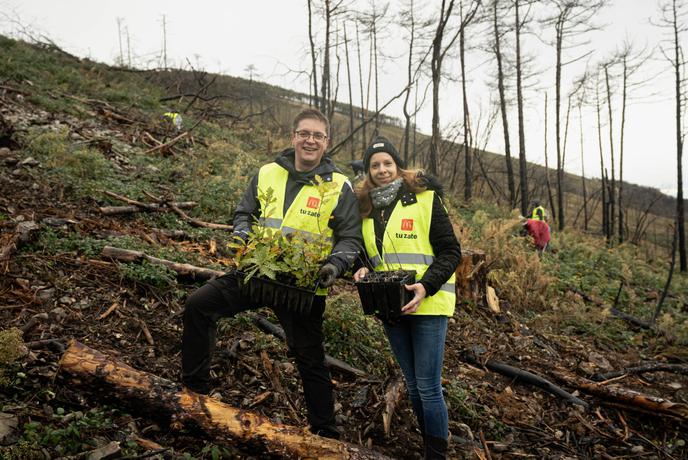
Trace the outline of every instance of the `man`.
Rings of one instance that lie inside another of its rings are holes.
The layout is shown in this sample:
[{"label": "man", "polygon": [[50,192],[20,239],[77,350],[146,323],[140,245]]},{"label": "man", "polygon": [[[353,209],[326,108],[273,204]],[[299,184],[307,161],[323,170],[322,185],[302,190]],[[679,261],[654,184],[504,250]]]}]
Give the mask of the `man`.
[{"label": "man", "polygon": [[[356,198],[346,177],[340,173],[330,158],[323,156],[329,143],[329,120],[316,109],[306,109],[298,114],[293,121],[292,148],[284,150],[274,162],[264,165],[253,178],[234,216],[234,237],[245,241],[252,227],[258,225],[281,230],[284,234],[299,230],[305,233],[319,231],[318,222],[324,217],[306,210],[310,203],[319,194],[314,184],[317,175],[325,181],[337,184],[339,192],[333,205],[321,208],[321,212],[330,213],[326,234],[331,235],[333,244],[320,271],[320,287],[330,287],[337,277],[347,270],[362,247],[361,222]],[[303,316],[291,311],[288,305],[271,305],[286,333],[288,347],[295,358],[302,381],[311,431],[322,436],[338,438],[339,434],[335,424],[333,388],[329,372],[325,366],[322,325],[325,306],[325,295],[316,295],[310,313]],[[221,317],[232,316],[241,311],[262,306],[241,295],[237,279],[232,273],[209,282],[193,293],[186,302],[182,350],[182,380],[188,388],[201,393],[208,393],[210,389],[209,374],[211,352],[215,339],[216,321]],[[284,203],[279,216],[261,214],[268,205],[263,202],[267,188],[272,188],[276,203]]]}]

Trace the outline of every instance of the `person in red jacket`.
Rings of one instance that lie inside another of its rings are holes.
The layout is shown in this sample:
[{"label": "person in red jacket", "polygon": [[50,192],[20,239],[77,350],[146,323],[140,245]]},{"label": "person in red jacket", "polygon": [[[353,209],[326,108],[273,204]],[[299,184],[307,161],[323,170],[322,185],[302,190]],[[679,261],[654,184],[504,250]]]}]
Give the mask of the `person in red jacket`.
[{"label": "person in red jacket", "polygon": [[548,245],[550,240],[550,229],[548,224],[544,220],[532,219],[527,219],[523,225],[528,234],[533,238],[533,241],[540,254],[544,252]]}]

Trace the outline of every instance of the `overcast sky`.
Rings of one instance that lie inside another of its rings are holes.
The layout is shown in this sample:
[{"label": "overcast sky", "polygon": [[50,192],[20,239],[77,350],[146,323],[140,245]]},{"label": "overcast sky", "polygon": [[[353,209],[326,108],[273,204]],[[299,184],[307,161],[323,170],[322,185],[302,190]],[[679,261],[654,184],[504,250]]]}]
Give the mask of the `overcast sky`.
[{"label": "overcast sky", "polygon": [[[203,1],[149,0],[90,1],[86,0],[0,0],[0,33],[17,35],[16,21],[46,35],[68,52],[112,64],[120,55],[117,17],[128,36],[134,64],[144,67],[159,67],[162,47],[162,17],[166,17],[168,65],[185,66],[189,62],[208,71],[245,77],[248,64],[256,66],[260,80],[304,92],[308,92],[308,80],[292,71],[309,70],[306,0]],[[588,64],[592,66],[620,47],[625,37],[639,46],[656,50],[637,80],[652,79],[634,92],[638,97],[627,110],[624,173],[624,180],[654,187],[674,195],[676,186],[676,156],[672,71],[658,49],[663,33],[648,22],[650,18],[657,18],[660,0],[616,0],[597,18],[606,30],[588,35],[591,42],[587,48],[596,51],[589,58],[564,68],[562,79],[566,89]],[[548,152],[550,165],[555,165],[554,116],[554,49],[543,44],[551,35],[550,31],[538,30],[539,37],[525,37],[523,47],[536,55],[537,81],[527,95],[526,134],[528,160],[544,164],[544,92],[550,94]],[[378,46],[390,57],[381,63],[381,105],[405,87],[405,34],[393,25],[388,25]],[[496,73],[494,64],[487,61],[484,53],[469,53],[469,100],[474,126],[484,126],[495,92],[486,88],[485,82]],[[599,150],[594,111],[583,111],[585,175],[599,177]],[[443,87],[440,105],[442,127],[447,128],[461,119],[461,94],[459,84],[446,82]],[[578,119],[572,116],[566,159],[566,170],[580,175],[581,167]],[[489,150],[502,153],[504,149],[501,125],[498,121],[487,144]],[[429,100],[417,119],[421,132],[430,133],[431,110]],[[617,97],[612,101],[615,137],[619,133],[620,103]],[[513,155],[518,143],[514,109],[510,121]],[[605,126],[603,141],[604,161],[609,164],[609,136]],[[400,103],[391,105],[385,114],[402,117]],[[469,41],[483,39],[484,33],[475,28],[467,34]],[[457,63],[449,59],[445,68],[458,74]],[[399,2],[392,2],[388,17],[393,18]],[[341,81],[345,86],[346,74],[342,64]],[[368,1],[361,1],[359,10],[367,9]],[[618,160],[619,143],[615,140],[614,150]],[[125,60],[127,56],[126,37],[123,33]],[[437,9],[439,2],[431,1],[429,5]],[[603,121],[607,123],[606,106]],[[360,99],[355,91],[354,101]]]}]

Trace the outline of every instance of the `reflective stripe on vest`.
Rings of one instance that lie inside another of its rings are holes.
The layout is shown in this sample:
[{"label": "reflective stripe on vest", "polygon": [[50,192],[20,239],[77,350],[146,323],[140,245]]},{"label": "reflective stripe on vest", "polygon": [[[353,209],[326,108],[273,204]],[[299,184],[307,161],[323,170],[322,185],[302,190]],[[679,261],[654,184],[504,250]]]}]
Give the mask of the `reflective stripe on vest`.
[{"label": "reflective stripe on vest", "polygon": [[[338,202],[342,188],[348,179],[340,173],[333,173],[331,181],[337,185],[321,197],[317,185],[304,185],[284,214],[284,208],[286,188],[289,172],[278,164],[273,162],[265,165],[259,169],[257,188],[262,217],[258,221],[258,225],[267,229],[280,230],[284,235],[297,233],[306,239],[314,240],[321,235],[328,239],[328,243],[322,249],[322,258],[328,257],[332,247],[331,243],[333,232],[328,224],[332,214]],[[272,188],[272,201],[269,205],[265,198]],[[319,288],[316,294],[323,295],[327,294],[327,289]]]},{"label": "reflective stripe on vest", "polygon": [[[397,269],[416,270],[416,280],[420,280],[430,264],[434,261],[434,252],[430,243],[429,236],[432,214],[432,208],[434,197],[434,191],[427,191],[417,194],[417,203],[404,206],[399,200],[388,219],[382,243],[382,258],[378,252],[373,219],[367,218],[363,219],[363,236],[367,254],[376,271],[397,270]],[[455,277],[453,273],[450,278],[433,296],[427,297],[422,301],[415,315],[426,315],[453,316],[456,302],[455,285]]]},{"label": "reflective stripe on vest", "polygon": [[[533,219],[540,220],[544,220],[545,215],[545,211],[544,207],[540,206],[537,207],[532,210],[531,218]],[[542,216],[541,218],[538,214],[538,210],[540,210],[542,214]]]}]

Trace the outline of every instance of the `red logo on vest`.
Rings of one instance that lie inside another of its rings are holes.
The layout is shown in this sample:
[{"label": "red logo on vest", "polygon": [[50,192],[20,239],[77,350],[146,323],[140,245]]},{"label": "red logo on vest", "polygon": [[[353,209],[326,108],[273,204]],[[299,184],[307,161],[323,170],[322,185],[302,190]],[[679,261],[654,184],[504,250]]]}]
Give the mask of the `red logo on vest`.
[{"label": "red logo on vest", "polygon": [[408,231],[412,231],[413,229],[413,219],[402,219],[401,224],[401,230]]},{"label": "red logo on vest", "polygon": [[320,199],[315,197],[309,197],[306,205],[307,207],[312,209],[316,209],[319,207],[320,203]]}]

